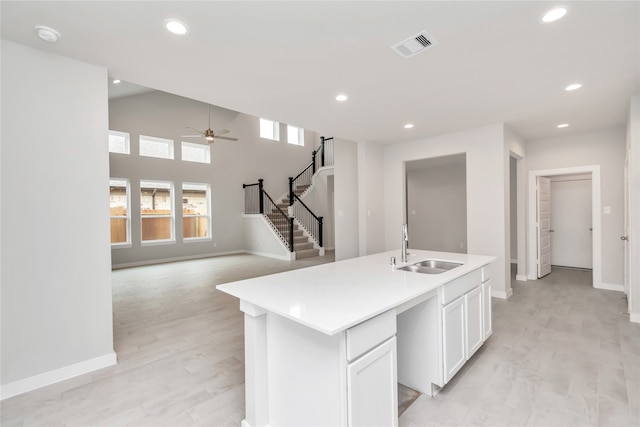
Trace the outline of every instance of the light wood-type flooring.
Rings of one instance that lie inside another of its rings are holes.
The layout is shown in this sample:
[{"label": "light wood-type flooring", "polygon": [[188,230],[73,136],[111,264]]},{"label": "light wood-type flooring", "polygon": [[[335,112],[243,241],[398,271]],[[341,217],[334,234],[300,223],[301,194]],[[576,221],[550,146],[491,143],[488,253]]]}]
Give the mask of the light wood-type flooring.
[{"label": "light wood-type flooring", "polygon": [[[118,365],[1,401],[1,426],[238,426],[244,415],[243,317],[236,299],[214,289],[217,284],[332,261],[332,256],[311,258],[290,262],[243,254],[113,271],[114,346],[118,356]],[[640,425],[640,326],[619,313],[627,310],[621,293],[592,289],[590,272],[554,268],[552,273],[542,280],[526,282],[511,281],[515,294],[507,301],[493,299],[493,335],[451,382],[433,399],[422,395],[400,416],[400,426],[568,426],[572,425],[627,426]]]}]

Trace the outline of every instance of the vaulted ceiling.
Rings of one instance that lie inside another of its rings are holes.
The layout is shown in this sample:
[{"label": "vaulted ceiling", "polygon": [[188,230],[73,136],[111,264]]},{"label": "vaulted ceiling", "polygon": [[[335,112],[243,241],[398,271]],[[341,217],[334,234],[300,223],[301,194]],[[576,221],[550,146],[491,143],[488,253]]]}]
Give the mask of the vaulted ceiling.
[{"label": "vaulted ceiling", "polygon": [[[544,1],[306,1],[271,2],[227,1],[6,1],[1,2],[1,31],[4,39],[107,68],[111,77],[249,114],[260,116],[350,140],[393,143],[502,121],[527,140],[622,125],[626,122],[630,96],[640,93],[640,1],[568,1],[569,11],[563,19],[545,25],[540,18],[556,2]],[[404,59],[390,47],[422,31],[426,31],[435,45],[412,57]],[[35,25],[51,26],[62,35],[57,43],[48,43],[36,37]],[[170,17],[186,23],[190,32],[182,37],[167,32],[162,23]],[[579,90],[568,92],[564,88],[575,81],[584,85]],[[345,103],[334,100],[340,92],[349,96]],[[405,130],[404,124],[412,123],[415,127]],[[570,125],[558,130],[559,123]]]}]

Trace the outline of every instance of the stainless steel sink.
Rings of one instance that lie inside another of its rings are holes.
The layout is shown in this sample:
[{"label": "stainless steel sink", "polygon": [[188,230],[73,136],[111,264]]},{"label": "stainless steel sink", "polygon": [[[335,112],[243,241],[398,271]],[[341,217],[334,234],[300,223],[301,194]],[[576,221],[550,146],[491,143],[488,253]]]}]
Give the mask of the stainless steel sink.
[{"label": "stainless steel sink", "polygon": [[399,268],[397,269],[401,270],[420,273],[427,274],[440,274],[462,265],[462,263],[450,262],[446,261],[434,260],[427,260],[419,262]]}]

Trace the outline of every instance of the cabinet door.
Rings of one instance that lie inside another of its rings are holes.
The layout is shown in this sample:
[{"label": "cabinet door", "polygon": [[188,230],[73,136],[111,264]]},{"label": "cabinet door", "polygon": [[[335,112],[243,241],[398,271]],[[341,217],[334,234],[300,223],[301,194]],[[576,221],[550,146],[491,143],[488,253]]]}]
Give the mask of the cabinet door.
[{"label": "cabinet door", "polygon": [[483,305],[483,326],[484,330],[483,335],[483,339],[486,340],[492,333],[492,308],[491,285],[491,280],[482,283]]},{"label": "cabinet door", "polygon": [[444,376],[444,383],[448,382],[466,362],[465,351],[465,321],[464,296],[462,296],[442,308],[443,312],[443,354]]},{"label": "cabinet door", "polygon": [[348,426],[398,426],[397,397],[397,377],[396,364],[397,357],[396,338],[393,337],[356,360],[347,365],[348,413]]},{"label": "cabinet door", "polygon": [[483,298],[482,287],[478,286],[477,288],[464,295],[465,300],[466,348],[466,353],[465,355],[467,360],[480,348],[484,341],[483,314]]}]

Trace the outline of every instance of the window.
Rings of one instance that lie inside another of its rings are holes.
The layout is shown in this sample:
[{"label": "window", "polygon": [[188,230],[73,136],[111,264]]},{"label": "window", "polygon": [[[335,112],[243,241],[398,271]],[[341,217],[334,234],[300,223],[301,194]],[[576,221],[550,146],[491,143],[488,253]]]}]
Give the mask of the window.
[{"label": "window", "polygon": [[131,245],[130,232],[130,212],[129,208],[130,202],[129,180],[125,179],[110,179],[109,183],[110,187],[110,214],[111,244],[115,246]]},{"label": "window", "polygon": [[148,136],[140,135],[139,154],[141,156],[154,157],[159,158],[170,159],[174,159],[174,153],[173,140],[166,139]]},{"label": "window", "polygon": [[109,130],[108,136],[109,138],[109,152],[113,153],[130,154],[130,137],[129,133]]},{"label": "window", "polygon": [[279,141],[279,122],[269,120],[260,118],[260,136],[261,138]]},{"label": "window", "polygon": [[173,184],[170,182],[156,181],[140,181],[140,206],[141,214],[142,242],[171,242],[175,240],[173,231],[174,219],[173,208],[174,204],[173,197]]},{"label": "window", "polygon": [[287,143],[295,145],[304,146],[304,129],[289,125],[287,125]]},{"label": "window", "polygon": [[186,142],[181,142],[182,160],[186,161],[204,163],[211,163],[210,146],[208,145]]},{"label": "window", "polygon": [[184,239],[201,239],[210,237],[210,188],[209,184],[183,183],[182,190],[183,226],[183,235]]}]

